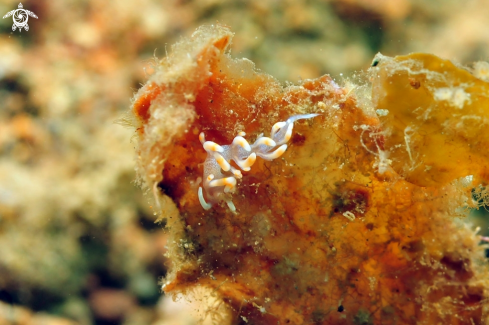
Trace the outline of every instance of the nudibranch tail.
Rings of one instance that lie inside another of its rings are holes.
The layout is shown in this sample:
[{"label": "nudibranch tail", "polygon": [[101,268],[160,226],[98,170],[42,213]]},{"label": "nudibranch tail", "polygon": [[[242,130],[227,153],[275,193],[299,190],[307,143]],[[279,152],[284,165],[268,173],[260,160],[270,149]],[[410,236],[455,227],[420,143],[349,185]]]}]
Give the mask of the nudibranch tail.
[{"label": "nudibranch tail", "polygon": [[[278,122],[273,125],[270,137],[263,137],[261,133],[255,142],[250,145],[244,137],[246,132],[239,132],[230,145],[220,145],[211,141],[206,141],[203,131],[199,135],[199,139],[207,153],[207,157],[204,166],[204,177],[203,188],[199,187],[198,194],[199,202],[205,210],[209,210],[212,205],[221,201],[225,201],[231,212],[236,213],[236,208],[229,196],[235,191],[237,182],[236,179],[242,179],[242,172],[231,165],[232,159],[240,169],[244,171],[249,171],[255,162],[257,157],[270,161],[278,158],[284,154],[288,147],[286,143],[291,139],[293,130],[293,123],[298,120],[314,118],[320,114],[303,114],[292,116],[284,122]],[[204,191],[206,196],[208,201],[204,199]]]},{"label": "nudibranch tail", "polygon": [[312,114],[304,114],[296,115],[289,117],[289,118],[286,123],[292,124],[294,122],[301,119],[308,119],[313,118],[320,115],[321,114],[314,113]]}]

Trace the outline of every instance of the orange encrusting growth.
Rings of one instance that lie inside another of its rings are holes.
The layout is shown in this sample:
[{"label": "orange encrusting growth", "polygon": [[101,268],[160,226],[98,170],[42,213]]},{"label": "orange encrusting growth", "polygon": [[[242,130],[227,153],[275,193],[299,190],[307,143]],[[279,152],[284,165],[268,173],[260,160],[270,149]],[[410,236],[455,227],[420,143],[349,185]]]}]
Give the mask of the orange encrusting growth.
[{"label": "orange encrusting growth", "polygon": [[451,62],[429,54],[418,53],[394,58],[379,56],[377,68],[373,68],[375,75],[373,79],[375,106],[380,109],[387,109],[389,114],[380,118],[389,134],[386,145],[391,149],[394,169],[410,181],[421,186],[435,186],[442,185],[461,177],[473,175],[486,184],[489,179],[485,175],[488,160],[489,134],[486,129],[489,124],[489,83],[476,77],[467,70],[459,68]]},{"label": "orange encrusting growth", "polygon": [[143,87],[144,91],[141,94],[133,104],[133,111],[134,115],[138,117],[141,123],[147,122],[150,116],[150,112],[149,111],[151,103],[162,91],[162,88],[153,83],[149,83]]},{"label": "orange encrusting growth", "polygon": [[[339,87],[328,75],[284,88],[273,78],[257,71],[249,60],[232,59],[226,52],[233,34],[223,26],[206,26],[198,29],[190,39],[177,44],[149,81],[151,97],[143,87],[133,104],[133,112],[140,114],[137,152],[139,174],[149,187],[154,185],[174,202],[177,209],[172,211],[168,199],[162,209],[162,219],[166,217],[171,237],[168,242],[169,273],[162,286],[166,293],[186,292],[196,286],[210,287],[218,293],[234,313],[233,324],[245,320],[255,324],[459,324],[487,322],[488,274],[477,235],[453,221],[454,212],[470,194],[471,188],[456,182],[421,187],[414,177],[403,178],[401,161],[392,147],[390,125],[367,108],[360,109],[355,92]],[[279,158],[272,161],[257,159],[250,171],[244,171],[236,184],[223,182],[237,191],[231,196],[238,212],[234,215],[223,203],[205,211],[200,204],[196,191],[202,181],[202,165],[207,156],[199,139],[200,132],[204,132],[207,140],[227,145],[242,131],[252,143],[261,132],[267,134],[275,122],[287,120],[293,114],[321,113],[313,119],[295,122],[287,151]],[[399,91],[390,108],[398,102],[408,102],[412,93]],[[383,85],[374,80],[374,99],[384,92]],[[469,164],[470,158],[459,156],[460,164]],[[381,78],[372,70],[372,78]]]}]

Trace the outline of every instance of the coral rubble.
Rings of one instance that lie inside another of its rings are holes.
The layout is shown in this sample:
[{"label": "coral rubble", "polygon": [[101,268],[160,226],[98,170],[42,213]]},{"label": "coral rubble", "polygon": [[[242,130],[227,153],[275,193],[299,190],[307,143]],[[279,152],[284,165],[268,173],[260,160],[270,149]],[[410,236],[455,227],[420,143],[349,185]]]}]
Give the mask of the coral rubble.
[{"label": "coral rubble", "polygon": [[[221,315],[229,323],[272,324],[487,324],[488,273],[483,247],[479,245],[479,237],[455,218],[474,205],[470,191],[485,180],[484,128],[489,84],[474,72],[432,56],[419,54],[395,58],[377,56],[369,72],[372,94],[367,93],[368,85],[339,87],[328,75],[285,88],[272,77],[257,70],[248,59],[233,59],[227,51],[233,35],[225,26],[200,27],[192,36],[173,46],[172,53],[161,61],[147,82],[136,94],[132,106],[137,142],[137,169],[141,184],[153,192],[162,217],[166,219],[170,237],[168,241],[169,273],[162,286],[166,294],[191,293],[193,288],[206,287],[219,296],[229,309]],[[204,132],[208,140],[218,143],[231,143],[236,133],[245,132],[252,142],[275,124],[297,114],[321,114],[312,119],[297,121],[286,153],[272,161],[256,160],[253,169],[244,172],[232,197],[236,210],[236,215],[222,202],[205,211],[199,202],[198,189],[202,185],[203,165],[207,155],[199,140],[199,133]]]}]

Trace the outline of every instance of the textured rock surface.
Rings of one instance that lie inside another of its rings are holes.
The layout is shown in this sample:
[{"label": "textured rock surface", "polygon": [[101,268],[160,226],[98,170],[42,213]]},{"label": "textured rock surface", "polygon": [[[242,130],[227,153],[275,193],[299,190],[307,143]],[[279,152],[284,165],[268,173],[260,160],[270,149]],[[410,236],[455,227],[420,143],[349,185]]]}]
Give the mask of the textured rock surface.
[{"label": "textured rock surface", "polygon": [[[405,75],[405,62],[413,62],[413,66],[441,61],[431,56],[417,55],[394,59],[378,56],[370,73],[373,103],[370,99],[369,85],[340,87],[327,76],[284,88],[272,77],[257,71],[248,59],[232,59],[227,49],[233,35],[226,27],[213,25],[199,28],[191,37],[176,44],[135,97],[132,109],[137,135],[138,171],[141,183],[154,192],[170,231],[167,256],[171,264],[162,288],[168,293],[191,292],[192,288],[209,287],[223,299],[233,317],[223,317],[234,323],[273,324],[458,324],[487,322],[487,268],[479,238],[454,217],[464,213],[462,207],[475,206],[471,198],[471,189],[478,184],[467,171],[473,162],[466,150],[454,151],[459,168],[443,170],[443,164],[453,165],[445,150],[475,143],[478,133],[455,138],[437,132],[436,125],[456,123],[462,119],[452,111],[466,109],[470,116],[484,111],[476,105],[483,103],[488,84],[447,62],[423,67],[426,75],[443,74],[454,90],[464,82],[478,84],[477,93],[466,87],[471,100],[461,100],[453,107],[442,98],[442,108],[420,101],[447,87],[444,83],[429,84],[430,79]],[[321,113],[317,118],[296,123],[289,148],[281,158],[270,162],[258,160],[249,172],[244,172],[233,198],[238,213],[234,216],[224,204],[205,211],[199,203],[197,193],[206,154],[197,136],[203,130],[208,140],[227,145],[242,130],[252,142],[261,132],[267,134],[274,123],[303,113]],[[423,120],[412,116],[410,102],[424,108],[418,115],[430,109],[445,118]],[[414,141],[426,131],[439,139],[434,146],[425,146]],[[421,177],[414,172],[413,161],[433,166],[433,176],[425,165]],[[406,115],[417,125],[408,133],[399,118]],[[460,74],[471,80],[458,81]]]}]

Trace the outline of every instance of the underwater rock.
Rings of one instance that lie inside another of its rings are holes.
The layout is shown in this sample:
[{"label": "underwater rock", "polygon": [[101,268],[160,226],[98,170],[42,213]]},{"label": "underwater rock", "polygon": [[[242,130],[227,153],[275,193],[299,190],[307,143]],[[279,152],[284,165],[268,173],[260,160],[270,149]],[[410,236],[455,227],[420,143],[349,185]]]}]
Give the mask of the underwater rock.
[{"label": "underwater rock", "polygon": [[489,156],[485,151],[489,144],[489,136],[485,131],[489,123],[489,85],[487,78],[489,71],[482,62],[477,63],[471,71],[430,54],[418,53],[394,58],[377,55],[374,61],[377,65],[371,70],[373,87],[372,95],[374,104],[377,109],[388,110],[388,114],[379,117],[387,136],[384,145],[389,152],[393,168],[410,182],[422,186],[440,186],[459,178],[471,175],[478,178],[479,182],[487,183],[487,163]]},{"label": "underwater rock", "polygon": [[[431,56],[417,54],[393,59],[379,55],[368,73],[373,85],[371,96],[366,85],[339,86],[328,75],[284,87],[274,78],[257,70],[250,60],[230,57],[229,47],[233,34],[224,25],[201,26],[191,37],[173,45],[171,54],[162,60],[146,83],[136,94],[131,108],[136,134],[137,169],[140,185],[155,195],[155,209],[165,221],[169,232],[168,247],[169,272],[163,284],[165,294],[190,294],[194,288],[207,287],[227,305],[227,311],[209,311],[220,323],[280,324],[487,324],[488,272],[480,237],[454,218],[472,206],[471,190],[484,175],[484,153],[478,151],[485,140],[481,129],[444,132],[457,129],[457,123],[472,123],[474,114],[483,118],[487,85],[464,69]],[[225,198],[208,207],[199,201],[199,189],[204,181],[204,162],[209,152],[221,152],[219,146],[231,144],[238,135],[253,143],[277,123],[299,114],[320,114],[294,123],[286,151],[271,161],[257,159],[248,171],[229,161],[241,175],[232,186],[223,182]],[[214,144],[205,146],[198,138],[201,132]],[[444,75],[445,82],[429,79],[434,75]],[[225,202],[232,198],[235,212]]]}]

